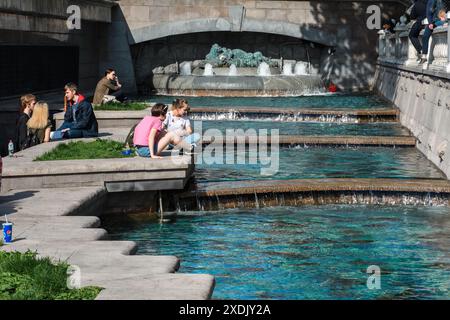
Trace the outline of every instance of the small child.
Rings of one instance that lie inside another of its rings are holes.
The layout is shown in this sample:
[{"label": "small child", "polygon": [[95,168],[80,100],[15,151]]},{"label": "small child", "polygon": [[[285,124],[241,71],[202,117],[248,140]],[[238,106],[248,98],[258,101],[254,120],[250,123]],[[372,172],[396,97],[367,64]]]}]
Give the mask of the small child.
[{"label": "small child", "polygon": [[168,132],[173,132],[184,139],[184,141],[194,146],[200,139],[199,133],[194,133],[189,119],[186,115],[189,110],[189,105],[187,100],[181,99],[177,99],[173,101],[172,110],[168,112],[167,116],[164,122],[164,126]]},{"label": "small child", "polygon": [[447,17],[446,11],[447,10],[441,9],[438,14],[438,20],[434,22],[434,25],[437,26],[442,26],[446,25]]},{"label": "small child", "polygon": [[153,159],[158,159],[163,158],[159,155],[169,144],[178,145],[182,148],[189,151],[191,150],[191,146],[183,141],[179,136],[172,132],[166,132],[163,128],[163,122],[166,118],[168,106],[158,103],[152,108],[151,112],[152,116],[147,116],[136,126],[134,134],[133,142],[136,148],[138,155],[142,157],[149,157]]}]

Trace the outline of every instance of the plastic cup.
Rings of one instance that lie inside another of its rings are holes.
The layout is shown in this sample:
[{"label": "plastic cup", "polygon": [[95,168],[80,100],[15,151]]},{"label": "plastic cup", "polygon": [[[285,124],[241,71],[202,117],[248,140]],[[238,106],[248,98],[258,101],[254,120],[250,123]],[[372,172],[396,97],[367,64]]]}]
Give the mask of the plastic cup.
[{"label": "plastic cup", "polygon": [[11,243],[12,241],[12,228],[13,224],[11,223],[3,223],[3,233],[4,243]]}]

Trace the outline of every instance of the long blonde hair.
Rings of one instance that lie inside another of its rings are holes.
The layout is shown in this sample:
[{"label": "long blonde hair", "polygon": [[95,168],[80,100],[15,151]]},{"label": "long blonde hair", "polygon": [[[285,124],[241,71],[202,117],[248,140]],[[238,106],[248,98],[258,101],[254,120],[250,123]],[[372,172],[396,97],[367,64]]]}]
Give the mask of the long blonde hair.
[{"label": "long blonde hair", "polygon": [[47,127],[48,123],[49,113],[48,108],[48,104],[40,101],[41,102],[37,102],[34,108],[32,116],[28,121],[27,123],[27,127],[33,129],[43,129]]}]

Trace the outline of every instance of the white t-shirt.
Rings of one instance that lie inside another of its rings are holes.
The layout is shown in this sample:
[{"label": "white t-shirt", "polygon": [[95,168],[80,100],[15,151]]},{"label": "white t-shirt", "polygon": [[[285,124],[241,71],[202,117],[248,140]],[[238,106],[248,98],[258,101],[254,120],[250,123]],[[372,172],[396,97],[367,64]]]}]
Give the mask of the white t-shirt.
[{"label": "white t-shirt", "polygon": [[172,111],[169,111],[164,122],[164,126],[166,127],[169,132],[174,131],[179,135],[183,136],[187,134],[186,129],[191,126],[190,121],[186,116],[182,117],[178,117],[174,116]]}]

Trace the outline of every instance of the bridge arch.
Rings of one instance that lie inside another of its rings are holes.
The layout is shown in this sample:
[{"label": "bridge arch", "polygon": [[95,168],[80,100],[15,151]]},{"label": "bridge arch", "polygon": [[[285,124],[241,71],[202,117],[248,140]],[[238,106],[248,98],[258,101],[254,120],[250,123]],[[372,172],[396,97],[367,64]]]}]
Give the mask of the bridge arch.
[{"label": "bridge arch", "polygon": [[141,43],[169,36],[194,33],[205,32],[225,31],[234,32],[253,32],[273,34],[288,36],[328,46],[336,46],[336,35],[308,25],[299,24],[275,20],[244,19],[241,23],[237,24],[223,18],[205,18],[203,19],[198,19],[170,22],[147,26],[131,30],[131,36],[128,41],[130,45]]}]

